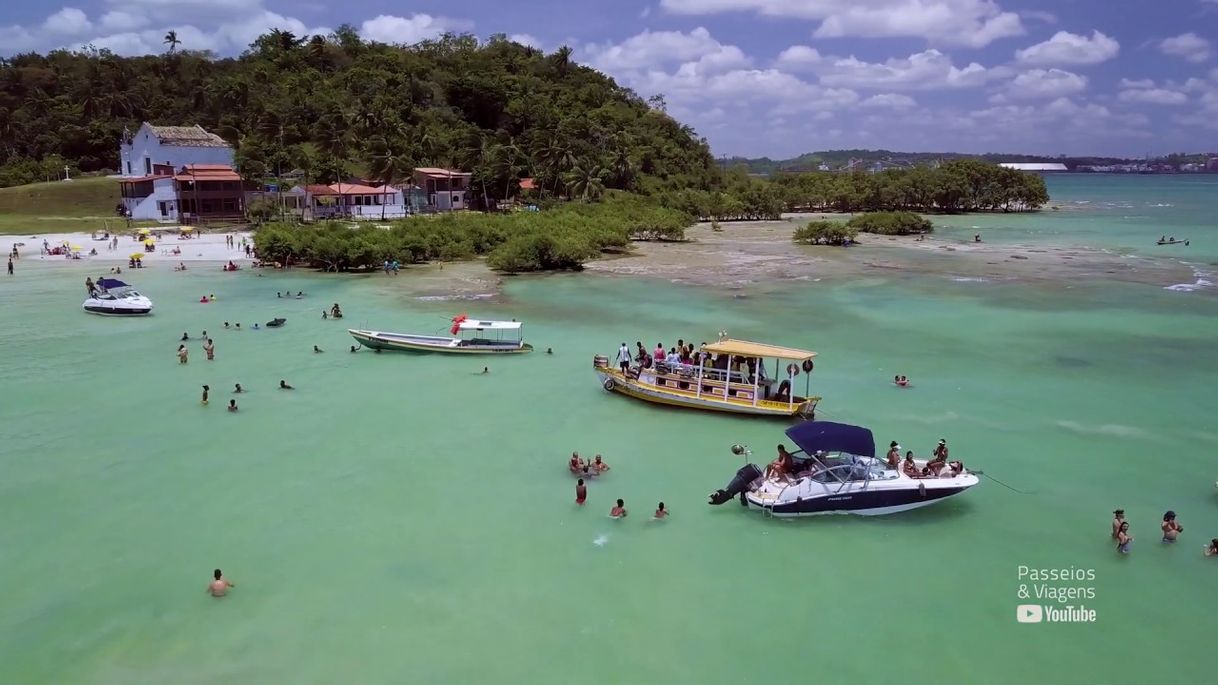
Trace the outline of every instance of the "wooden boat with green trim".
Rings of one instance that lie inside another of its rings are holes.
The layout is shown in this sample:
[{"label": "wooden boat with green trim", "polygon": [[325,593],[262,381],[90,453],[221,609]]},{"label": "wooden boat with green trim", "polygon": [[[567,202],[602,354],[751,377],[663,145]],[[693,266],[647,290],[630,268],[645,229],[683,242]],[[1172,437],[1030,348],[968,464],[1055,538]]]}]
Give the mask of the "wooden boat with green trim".
[{"label": "wooden boat with green trim", "polygon": [[474,320],[461,315],[453,319],[453,324],[450,330],[451,336],[443,336],[401,333],[354,329],[348,329],[350,334],[363,346],[371,349],[416,352],[428,352],[466,354],[507,354],[532,352],[533,346],[522,341],[522,323],[515,321]]},{"label": "wooden boat with green trim", "polygon": [[[625,372],[611,365],[608,357],[598,354],[594,359],[594,371],[604,390],[644,401],[671,406],[757,416],[814,418],[816,407],[821,398],[809,394],[810,376],[816,352],[733,339],[724,339],[701,347],[697,364],[670,364],[661,360],[645,366],[633,362]],[[796,379],[802,372],[805,383],[804,395],[795,394]],[[766,359],[774,359],[774,375],[767,373]]]}]

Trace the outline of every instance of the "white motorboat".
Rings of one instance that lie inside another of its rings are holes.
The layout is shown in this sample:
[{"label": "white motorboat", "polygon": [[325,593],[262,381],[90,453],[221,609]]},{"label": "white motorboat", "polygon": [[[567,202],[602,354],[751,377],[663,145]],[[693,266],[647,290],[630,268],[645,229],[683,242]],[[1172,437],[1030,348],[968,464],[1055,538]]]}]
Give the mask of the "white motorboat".
[{"label": "white motorboat", "polygon": [[92,294],[83,304],[83,309],[87,312],[101,315],[118,316],[136,316],[149,315],[154,305],[149,298],[141,294],[131,286],[117,279],[99,278]]},{"label": "white motorboat", "polygon": [[[829,514],[884,515],[927,506],[959,494],[979,483],[978,475],[965,470],[962,463],[952,461],[935,475],[929,473],[926,461],[915,461],[917,476],[908,475],[900,469],[890,469],[884,459],[876,459],[873,435],[868,428],[823,421],[808,421],[787,429],[786,434],[800,449],[791,453],[793,465],[789,473],[764,474],[758,466],[750,463],[739,470],[730,484],[710,495],[710,505],[720,505],[739,495],[744,506],[753,505],[779,518]],[[736,446],[732,450],[740,455],[747,452],[747,448]]]},{"label": "white motorboat", "polygon": [[514,321],[473,320],[464,315],[453,317],[449,336],[441,336],[352,329],[348,329],[349,334],[362,345],[371,349],[416,352],[431,352],[464,354],[527,353],[533,351],[533,346],[522,341],[522,323]]}]

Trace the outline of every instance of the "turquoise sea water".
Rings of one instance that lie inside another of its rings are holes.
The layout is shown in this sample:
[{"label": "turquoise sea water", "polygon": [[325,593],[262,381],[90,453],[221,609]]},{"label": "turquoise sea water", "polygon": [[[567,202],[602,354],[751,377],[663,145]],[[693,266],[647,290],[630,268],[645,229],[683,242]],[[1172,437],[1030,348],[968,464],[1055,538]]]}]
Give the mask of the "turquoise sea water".
[{"label": "turquoise sea water", "polygon": [[[410,292],[411,269],[394,278],[148,269],[128,276],[157,301],[156,315],[135,321],[81,314],[85,269],[22,264],[16,277],[0,283],[0,683],[231,683],[438,682],[567,683],[828,682],[1210,682],[1218,560],[1201,556],[1202,544],[1218,534],[1218,431],[1211,417],[1218,372],[1218,300],[1206,289],[1178,293],[1155,286],[1098,282],[1070,290],[1045,284],[954,282],[931,273],[770,283],[732,291],[586,274],[509,278],[502,297],[475,302],[420,299]],[[892,517],[771,520],[737,506],[707,507],[704,496],[727,482],[741,462],[727,448],[740,441],[768,460],[786,424],[656,408],[602,392],[590,371],[591,357],[625,342],[705,341],[722,328],[734,336],[816,349],[820,354],[813,380],[826,419],[861,423],[923,455],[942,436],[958,458],[1024,493],[990,481],[940,506]],[[1204,264],[1218,237],[1203,208],[1214,206],[1218,186],[1162,178],[1052,177],[1051,193],[1070,209],[1024,216],[952,218],[947,234],[984,224],[986,240],[1038,240],[1140,251],[1171,224],[1194,240],[1188,257]],[[485,359],[349,353],[345,326],[436,332],[460,311],[524,320],[527,340],[556,353]],[[1095,580],[1059,584],[1094,589],[1095,625],[1022,625],[1015,622],[1019,566],[1094,569]],[[613,467],[578,509],[564,461],[571,451],[602,454]],[[1116,556],[1108,537],[1110,511],[1126,508],[1136,540],[1128,557]],[[1186,531],[1174,547],[1160,544],[1157,525],[1165,509],[1176,510]],[[204,595],[211,569],[219,565],[238,586],[222,601]],[[1155,209],[1154,219],[1118,221],[1113,199]],[[224,331],[222,323],[263,321],[286,316],[282,330]],[[192,334],[190,363],[180,367],[174,353],[183,330]],[[614,498],[624,497],[632,515],[620,522],[605,517]],[[216,342],[216,361],[207,362],[196,336],[205,328]],[[223,411],[236,381],[246,387],[237,415]],[[319,311],[337,300],[348,317],[322,321]],[[659,499],[674,512],[664,523],[647,520]],[[308,291],[304,300],[276,300],[284,289]],[[898,391],[889,380],[907,374],[916,387]],[[213,388],[209,407],[198,403],[203,383]],[[298,389],[275,390],[281,377]]]}]

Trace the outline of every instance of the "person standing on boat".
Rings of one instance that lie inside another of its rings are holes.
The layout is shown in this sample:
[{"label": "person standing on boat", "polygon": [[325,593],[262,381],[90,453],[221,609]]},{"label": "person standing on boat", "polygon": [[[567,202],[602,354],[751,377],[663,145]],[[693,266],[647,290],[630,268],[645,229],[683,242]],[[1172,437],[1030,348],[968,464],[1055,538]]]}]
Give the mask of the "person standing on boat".
[{"label": "person standing on boat", "polygon": [[895,441],[890,442],[890,448],[887,454],[887,465],[890,470],[897,470],[900,466],[900,445]]},{"label": "person standing on boat", "polygon": [[629,349],[626,343],[622,342],[618,352],[617,358],[618,364],[623,375],[628,374],[631,360],[631,357]]}]

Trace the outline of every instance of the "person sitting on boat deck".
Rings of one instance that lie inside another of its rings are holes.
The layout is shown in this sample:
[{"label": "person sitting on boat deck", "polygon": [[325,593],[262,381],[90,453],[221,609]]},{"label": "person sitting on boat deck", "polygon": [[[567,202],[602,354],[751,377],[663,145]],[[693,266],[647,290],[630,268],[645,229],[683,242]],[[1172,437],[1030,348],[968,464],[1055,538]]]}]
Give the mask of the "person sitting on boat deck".
[{"label": "person sitting on boat deck", "polygon": [[584,462],[577,452],[573,452],[569,461],[569,470],[573,473],[583,473],[585,465]]},{"label": "person sitting on boat deck", "polygon": [[657,343],[657,344],[652,354],[653,358],[656,362],[660,362],[665,360],[665,355],[664,348],[662,343]]},{"label": "person sitting on boat deck", "polygon": [[786,450],[785,445],[779,444],[777,447],[777,457],[767,468],[767,477],[773,477],[786,479],[793,470],[793,456]]},{"label": "person sitting on boat deck", "polygon": [[591,469],[600,474],[610,470],[610,466],[602,460],[601,454],[596,454],[594,460],[590,465]]},{"label": "person sitting on boat deck", "polygon": [[895,441],[890,442],[890,448],[887,454],[887,465],[890,470],[897,470],[900,466],[900,445]]},{"label": "person sitting on boat deck", "polygon": [[952,461],[948,463],[948,470],[941,472],[942,477],[952,478],[960,475],[964,469],[962,461]]},{"label": "person sitting on boat deck", "polygon": [[627,374],[629,370],[631,358],[628,347],[624,341],[620,345],[617,355],[617,360],[620,370],[623,375]]},{"label": "person sitting on boat deck", "polygon": [[914,460],[914,455],[912,451],[907,451],[903,462],[902,463],[902,471],[907,477],[914,478],[920,478],[921,474],[918,469]]},{"label": "person sitting on boat deck", "polygon": [[1166,242],[1166,236],[1164,235],[1160,237],[1159,242]]},{"label": "person sitting on boat deck", "polygon": [[279,389],[293,390],[294,388],[293,386],[289,385],[283,380],[281,379],[279,383]]},{"label": "person sitting on boat deck", "polygon": [[779,402],[788,401],[792,399],[790,396],[791,390],[791,384],[789,380],[785,379],[780,382],[780,383],[774,399]]},{"label": "person sitting on boat deck", "polygon": [[677,352],[675,347],[671,347],[665,359],[666,363],[671,367],[674,367],[680,365],[681,361],[679,354]]}]

